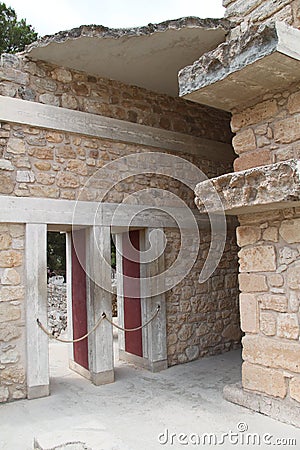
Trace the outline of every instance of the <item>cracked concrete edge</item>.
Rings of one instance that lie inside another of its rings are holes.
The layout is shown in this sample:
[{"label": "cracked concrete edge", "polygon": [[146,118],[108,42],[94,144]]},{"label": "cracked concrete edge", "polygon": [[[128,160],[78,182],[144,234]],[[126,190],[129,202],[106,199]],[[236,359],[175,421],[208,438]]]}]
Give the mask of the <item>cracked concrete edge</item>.
[{"label": "cracked concrete edge", "polygon": [[39,39],[26,47],[24,54],[28,54],[32,49],[37,48],[44,47],[54,42],[57,43],[62,43],[68,40],[77,39],[81,37],[89,37],[106,39],[109,38],[114,39],[135,37],[144,36],[149,36],[155,33],[164,32],[170,29],[179,30],[183,28],[195,28],[216,29],[220,28],[228,32],[232,26],[230,21],[226,19],[217,19],[209,18],[203,19],[192,16],[166,21],[156,24],[149,23],[147,26],[124,28],[111,28],[100,25],[85,25],[65,31],[59,32],[53,35],[47,35]]},{"label": "cracked concrete edge", "polygon": [[[290,43],[290,34],[300,32],[296,29],[281,22],[276,22],[269,24],[250,26],[245,33],[238,37],[220,44],[217,48],[206,53],[191,65],[184,68],[178,73],[179,87],[179,96],[185,96],[224,79],[230,75],[241,70],[245,67],[277,51],[291,56],[291,52],[288,48]],[[286,39],[288,42],[288,46],[283,45]]]},{"label": "cracked concrete edge", "polygon": [[250,211],[257,212],[272,209],[281,209],[290,206],[298,206],[300,199],[300,162],[296,158],[282,162],[253,168],[238,172],[234,172],[210,179],[197,184],[195,191],[196,197],[195,202],[199,210],[203,213],[206,207],[213,212],[219,212],[219,208],[220,202],[216,202],[216,197],[220,199],[225,212],[232,214],[243,214]]},{"label": "cracked concrete edge", "polygon": [[241,383],[236,383],[234,384],[226,385],[223,389],[223,397],[230,402],[247,408],[275,419],[281,422],[287,423],[299,428],[300,428],[300,408],[296,403],[296,402],[289,398],[284,399],[284,400],[273,397],[266,396],[260,393],[248,391],[243,388]]}]

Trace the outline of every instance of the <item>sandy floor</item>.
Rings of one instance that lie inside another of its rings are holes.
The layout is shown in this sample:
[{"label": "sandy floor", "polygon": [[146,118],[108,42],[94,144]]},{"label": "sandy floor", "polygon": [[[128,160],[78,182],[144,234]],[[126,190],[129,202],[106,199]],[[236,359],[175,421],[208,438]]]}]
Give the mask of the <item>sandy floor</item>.
[{"label": "sandy floor", "polygon": [[[223,386],[240,380],[241,359],[239,350],[215,357],[207,358],[187,364],[174,367],[160,373],[153,374],[121,362],[116,363],[116,382],[109,385],[97,387],[67,368],[68,360],[66,344],[50,344],[51,350],[51,397],[31,401],[25,400],[0,406],[0,450],[32,450],[35,436],[43,448],[47,449],[69,441],[82,441],[94,450],[144,450],[202,448],[240,449],[255,448],[280,448],[291,449],[300,448],[300,430],[227,402],[222,397]],[[269,434],[273,435],[272,445],[264,445],[258,446],[227,443],[223,445],[195,445],[196,437],[190,434],[216,433],[220,443],[222,434],[231,431],[236,432],[239,422],[247,425],[249,433]],[[296,446],[283,446],[273,445],[275,438],[295,438],[298,442]],[[186,433],[188,438],[180,438],[189,445],[182,445],[178,440],[179,433]],[[167,433],[177,433],[172,441]]]}]

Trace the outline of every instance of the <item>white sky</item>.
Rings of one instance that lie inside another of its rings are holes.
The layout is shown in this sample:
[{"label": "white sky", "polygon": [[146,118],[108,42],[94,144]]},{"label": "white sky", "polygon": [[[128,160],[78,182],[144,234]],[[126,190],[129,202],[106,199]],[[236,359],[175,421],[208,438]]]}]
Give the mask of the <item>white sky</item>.
[{"label": "white sky", "polygon": [[19,19],[25,18],[28,24],[31,24],[40,35],[53,34],[59,31],[66,30],[83,25],[93,24],[111,27],[126,27],[146,25],[149,23],[158,23],[165,20],[174,19],[186,16],[197,16],[203,18],[209,17],[218,18],[223,16],[224,10],[222,6],[222,0],[53,0],[47,1],[39,0],[5,0],[6,6],[11,6],[16,12]]}]

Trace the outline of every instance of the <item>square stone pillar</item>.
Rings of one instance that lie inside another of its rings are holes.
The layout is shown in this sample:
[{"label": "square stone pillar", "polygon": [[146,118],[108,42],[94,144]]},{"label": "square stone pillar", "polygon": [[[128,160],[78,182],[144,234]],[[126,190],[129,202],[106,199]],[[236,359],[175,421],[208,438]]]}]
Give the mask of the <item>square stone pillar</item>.
[{"label": "square stone pillar", "polygon": [[[87,250],[86,254],[87,264],[87,299],[88,331],[94,326],[101,316],[103,312],[112,320],[112,293],[107,291],[103,287],[103,280],[107,283],[111,283],[111,271],[110,262],[111,258],[110,237],[110,227],[106,226],[100,227],[96,226],[89,229],[87,235]],[[111,325],[105,320],[100,323],[98,328],[89,336],[89,365],[92,382],[96,385],[100,385],[110,383],[114,381],[113,357],[113,333]]]},{"label": "square stone pillar", "polygon": [[26,324],[27,346],[27,397],[31,399],[48,396],[50,392],[49,387],[49,360],[48,337],[37,325],[37,318],[47,327],[47,255],[46,251],[47,235],[47,224],[26,224],[26,250],[25,254],[26,260]]}]

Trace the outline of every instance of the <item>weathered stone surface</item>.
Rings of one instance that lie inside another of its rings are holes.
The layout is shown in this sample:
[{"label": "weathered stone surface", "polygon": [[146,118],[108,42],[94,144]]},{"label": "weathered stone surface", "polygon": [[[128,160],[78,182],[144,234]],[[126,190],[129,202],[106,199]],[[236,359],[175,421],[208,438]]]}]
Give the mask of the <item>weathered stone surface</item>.
[{"label": "weathered stone surface", "polygon": [[288,300],[286,296],[282,294],[283,295],[277,294],[278,295],[274,294],[267,293],[269,294],[261,294],[258,296],[258,300],[260,304],[261,309],[269,309],[275,311],[282,312],[286,312],[288,307]]},{"label": "weathered stone surface", "polygon": [[43,186],[39,186],[31,185],[29,188],[30,195],[32,195],[34,197],[56,198],[60,197],[59,196],[59,190],[57,187]]},{"label": "weathered stone surface", "polygon": [[67,170],[68,170],[75,173],[79,175],[87,175],[87,167],[85,163],[85,162],[78,160],[70,160],[67,165]]},{"label": "weathered stone surface", "polygon": [[0,250],[6,250],[10,248],[12,241],[12,239],[9,233],[0,233]]},{"label": "weathered stone surface", "polygon": [[18,182],[27,183],[33,183],[35,180],[35,176],[34,172],[30,171],[17,171],[16,181]]},{"label": "weathered stone surface", "polygon": [[20,284],[20,275],[15,269],[11,268],[7,269],[5,269],[1,278],[1,283],[4,285],[16,285]]},{"label": "weathered stone surface", "polygon": [[22,262],[22,254],[19,252],[12,250],[6,250],[4,251],[0,251],[0,267],[7,268],[16,267],[21,266]]},{"label": "weathered stone surface", "polygon": [[0,172],[0,194],[10,194],[13,192],[15,184],[10,175],[3,173]]},{"label": "weathered stone surface", "polygon": [[64,83],[68,83],[72,81],[72,75],[70,71],[66,69],[59,67],[57,67],[51,72],[52,78],[56,80]]},{"label": "weathered stone surface", "polygon": [[235,152],[238,154],[254,150],[256,150],[256,140],[255,135],[252,129],[250,128],[239,133],[235,136],[234,137],[232,142]]},{"label": "weathered stone surface", "polygon": [[297,262],[295,263],[287,269],[287,282],[290,289],[300,290],[300,262]]},{"label": "weathered stone surface", "polygon": [[293,339],[297,340],[299,336],[299,323],[297,314],[279,314],[277,323],[278,335],[280,337],[288,339]]},{"label": "weathered stone surface", "polygon": [[58,97],[53,94],[48,93],[44,93],[39,96],[39,102],[42,103],[55,106],[59,106],[60,104],[60,102],[59,97]]},{"label": "weathered stone surface", "polygon": [[274,123],[274,140],[282,144],[286,144],[300,139],[300,114],[298,114],[293,116]]},{"label": "weathered stone surface", "polygon": [[222,337],[226,338],[230,340],[237,341],[239,342],[241,338],[241,331],[239,326],[237,325],[239,324],[229,324],[224,330],[222,333]]},{"label": "weathered stone surface", "polygon": [[62,96],[61,103],[62,101],[62,107],[76,110],[78,106],[78,103],[76,97],[65,93]]},{"label": "weathered stone surface", "polygon": [[9,139],[7,147],[7,152],[16,155],[21,155],[26,153],[26,149],[25,142],[21,139],[16,138],[12,138],[10,139]]},{"label": "weathered stone surface", "polygon": [[2,402],[6,402],[8,400],[9,396],[9,392],[8,388],[4,386],[0,386],[0,403]]},{"label": "weathered stone surface", "polygon": [[53,149],[45,147],[37,147],[31,149],[31,153],[33,157],[40,159],[52,160],[54,156],[54,154]]},{"label": "weathered stone surface", "polygon": [[12,164],[10,160],[4,159],[0,159],[0,170],[11,171],[15,170],[14,169],[14,166]]},{"label": "weathered stone surface", "polygon": [[237,243],[239,247],[243,247],[248,245],[253,244],[260,240],[261,234],[261,230],[259,227],[249,226],[241,226],[237,228]]},{"label": "weathered stone surface", "polygon": [[298,375],[297,377],[293,377],[290,381],[290,397],[297,401],[300,402],[300,378]]},{"label": "weathered stone surface", "polygon": [[264,230],[263,231],[263,240],[265,241],[278,242],[278,231],[277,227],[269,227]]},{"label": "weathered stone surface", "polygon": [[11,383],[15,383],[22,384],[25,382],[25,373],[23,368],[21,367],[15,367],[17,366],[12,367],[10,366],[1,371],[1,378],[7,382]]},{"label": "weathered stone surface", "polygon": [[284,284],[284,279],[282,275],[280,274],[269,274],[268,277],[268,283],[271,285],[269,286],[280,287]]},{"label": "weathered stone surface", "polygon": [[264,292],[268,291],[268,286],[266,280],[266,276],[264,275],[252,274],[244,273],[240,273],[239,276],[239,289],[243,292]]},{"label": "weathered stone surface", "polygon": [[279,229],[280,236],[288,243],[296,243],[300,242],[300,219],[290,219],[288,220],[284,220],[281,225]]},{"label": "weathered stone surface", "polygon": [[24,288],[20,286],[13,286],[7,287],[9,286],[5,286],[0,289],[0,301],[11,301],[18,300],[24,298]]},{"label": "weathered stone surface", "polygon": [[201,199],[205,198],[205,204],[213,211],[219,211],[219,204],[216,203],[216,192],[222,203],[224,210],[230,214],[239,213],[245,214],[255,208],[255,211],[266,210],[267,205],[271,205],[274,210],[277,202],[280,205],[284,202],[285,209],[295,201],[300,201],[300,168],[298,160],[290,160],[266,166],[249,169],[241,172],[226,174],[219,177],[204,181],[198,184],[195,189],[196,197],[195,203],[201,211],[205,211],[203,203]]},{"label": "weathered stone surface", "polygon": [[288,102],[288,109],[290,114],[294,114],[295,113],[300,112],[300,91],[294,93],[289,97]]},{"label": "weathered stone surface", "polygon": [[4,319],[4,323],[0,323],[0,341],[6,342],[10,342],[10,341],[19,337],[21,333],[20,328],[17,327],[11,324],[5,322],[5,320]]},{"label": "weathered stone surface", "polygon": [[260,316],[260,330],[264,335],[269,336],[274,336],[276,333],[277,326],[276,325],[276,317],[273,312],[265,311],[261,311]]},{"label": "weathered stone surface", "polygon": [[261,149],[252,152],[248,152],[241,155],[234,161],[234,170],[237,172],[260,166],[264,166],[271,163],[271,155],[269,150],[267,149]]},{"label": "weathered stone surface", "polygon": [[16,306],[6,302],[1,303],[0,301],[0,323],[3,323],[13,321],[20,319],[21,315],[21,311],[19,306]]},{"label": "weathered stone surface", "polygon": [[276,370],[251,364],[245,362],[242,367],[242,379],[243,387],[246,389],[252,390],[260,392],[276,397],[284,398],[287,393],[287,388],[283,372]]},{"label": "weathered stone surface", "polygon": [[284,369],[296,373],[300,373],[300,362],[299,357],[300,343],[286,340],[275,340],[270,338],[254,335],[248,335],[243,338],[243,359],[251,363],[276,368]]},{"label": "weathered stone surface", "polygon": [[13,69],[15,68],[8,67],[2,68],[4,67],[0,67],[0,80],[5,80],[17,83],[18,84],[24,85],[28,84],[29,79],[28,74],[19,70]]},{"label": "weathered stone surface", "polygon": [[0,354],[0,363],[3,364],[15,363],[18,362],[19,358],[19,354],[17,350],[13,349],[9,350],[4,353]]},{"label": "weathered stone surface", "polygon": [[79,186],[80,185],[80,181],[77,176],[70,173],[60,173],[57,178],[57,184],[59,187],[66,188],[75,188]]},{"label": "weathered stone surface", "polygon": [[259,324],[258,321],[258,304],[257,299],[255,294],[245,294],[241,293],[240,296],[240,307],[241,323],[241,327],[242,331],[252,333],[257,333]]},{"label": "weathered stone surface", "polygon": [[275,247],[268,245],[261,245],[259,246],[243,248],[238,253],[241,272],[253,272],[276,271],[276,260]]}]

